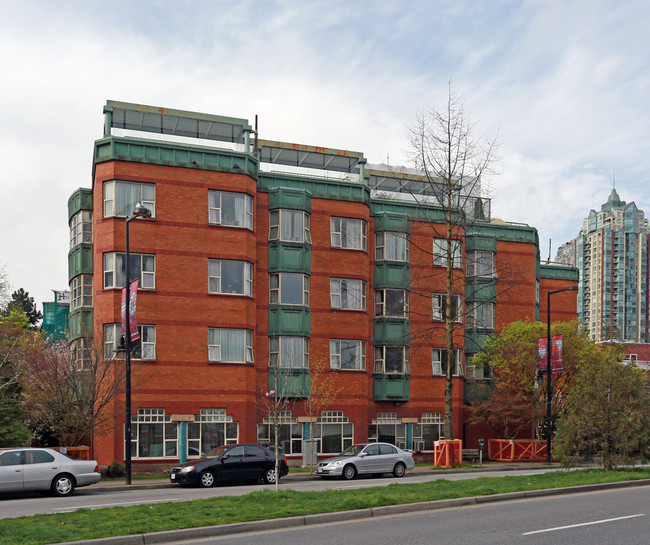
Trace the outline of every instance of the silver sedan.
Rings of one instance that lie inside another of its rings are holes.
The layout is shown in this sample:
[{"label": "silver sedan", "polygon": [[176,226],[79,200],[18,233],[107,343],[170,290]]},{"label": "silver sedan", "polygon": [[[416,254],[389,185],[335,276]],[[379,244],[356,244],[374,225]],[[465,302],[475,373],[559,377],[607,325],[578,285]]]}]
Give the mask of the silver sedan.
[{"label": "silver sedan", "polygon": [[48,491],[57,496],[71,496],[76,486],[87,486],[98,482],[101,478],[96,460],[85,461],[73,459],[55,450],[44,448],[16,448],[0,450],[0,493],[27,491]]},{"label": "silver sedan", "polygon": [[387,443],[366,443],[352,445],[337,456],[320,462],[317,467],[317,474],[323,478],[332,477],[342,477],[346,479],[353,479],[360,474],[370,474],[378,476],[384,473],[391,473],[396,477],[403,477],[406,471],[414,468],[414,460],[411,452]]}]

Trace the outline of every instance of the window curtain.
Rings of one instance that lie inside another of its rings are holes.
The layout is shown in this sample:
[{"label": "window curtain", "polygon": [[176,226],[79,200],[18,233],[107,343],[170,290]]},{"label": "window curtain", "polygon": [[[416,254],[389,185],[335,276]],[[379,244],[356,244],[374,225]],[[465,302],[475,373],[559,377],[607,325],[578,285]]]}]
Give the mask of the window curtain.
[{"label": "window curtain", "polygon": [[301,212],[288,211],[284,211],[281,215],[281,221],[282,239],[290,241],[301,242],[303,241],[303,216]]},{"label": "window curtain", "polygon": [[[139,184],[124,183],[116,182],[116,193],[115,197],[116,205],[116,215],[121,216],[128,216],[133,212],[136,203],[141,201],[142,186]],[[147,200],[153,200],[153,195],[152,198]]]},{"label": "window curtain", "polygon": [[243,330],[227,329],[221,329],[222,352],[221,357],[222,361],[239,362],[245,361],[244,355],[245,335]]},{"label": "window curtain", "polygon": [[361,237],[361,221],[342,221],[341,226],[342,246],[348,248],[356,248],[360,247]]}]

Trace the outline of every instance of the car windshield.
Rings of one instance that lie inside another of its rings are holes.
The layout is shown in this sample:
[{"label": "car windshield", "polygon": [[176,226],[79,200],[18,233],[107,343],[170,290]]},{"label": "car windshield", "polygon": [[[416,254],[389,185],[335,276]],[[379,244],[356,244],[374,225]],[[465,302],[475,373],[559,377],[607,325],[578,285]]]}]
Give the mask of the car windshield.
[{"label": "car windshield", "polygon": [[230,444],[227,446],[221,446],[214,449],[209,452],[202,457],[205,459],[212,459],[216,458],[220,456],[227,450],[231,448]]},{"label": "car windshield", "polygon": [[366,445],[353,445],[348,448],[342,452],[341,451],[340,456],[357,456],[363,449]]}]

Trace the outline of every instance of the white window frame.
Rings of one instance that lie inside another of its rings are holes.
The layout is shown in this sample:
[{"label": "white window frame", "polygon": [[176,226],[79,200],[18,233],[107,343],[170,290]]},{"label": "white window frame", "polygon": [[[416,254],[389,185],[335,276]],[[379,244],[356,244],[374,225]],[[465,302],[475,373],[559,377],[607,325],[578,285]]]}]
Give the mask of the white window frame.
[{"label": "white window frame", "polygon": [[[321,415],[312,426],[312,430],[314,438],[319,440],[319,454],[333,454],[338,453],[346,449],[352,445],[354,441],[354,424],[344,415],[343,411],[322,411]],[[334,429],[337,433],[325,433],[326,437],[334,437],[338,436],[338,444],[334,445],[329,449],[324,448],[326,443],[330,443],[333,441],[323,441],[323,430],[328,432]]]},{"label": "white window frame", "polygon": [[[188,458],[198,456],[193,454],[189,454],[189,448],[195,448],[198,452],[205,453],[219,446],[239,443],[239,423],[234,421],[231,415],[226,414],[226,409],[220,408],[200,408],[200,415],[194,415],[194,421],[188,423],[187,430],[187,436]],[[215,428],[220,426],[222,430],[223,441],[219,440],[215,443],[206,445],[204,439],[204,435],[207,435],[207,428]]]},{"label": "white window frame", "polygon": [[[310,277],[299,273],[272,273],[269,278],[269,304],[275,305],[309,306]],[[289,303],[283,300],[286,294],[286,285],[283,286],[283,280],[287,280],[288,276],[295,277],[302,277],[302,303]]]},{"label": "white window frame", "polygon": [[[156,325],[139,324],[138,328],[140,339],[131,341],[132,359],[148,361],[156,360]],[[122,335],[121,324],[104,324],[104,359],[114,359],[116,356],[116,350],[120,343]],[[146,353],[146,357],[141,356]]]},{"label": "white window frame", "polygon": [[71,366],[73,370],[80,371],[90,369],[92,369],[94,356],[94,347],[92,338],[80,338],[70,342],[71,362]]},{"label": "white window frame", "polygon": [[[131,415],[132,431],[131,447],[132,449],[132,458],[139,459],[178,458],[178,451],[179,431],[177,422],[171,422],[171,416],[165,414],[165,410],[160,408],[140,408],[137,415]],[[162,444],[162,451],[160,455],[146,456],[141,455],[140,443],[141,425],[161,425],[163,433]],[[168,448],[171,448],[171,452],[167,454]]]},{"label": "white window frame", "polygon": [[[447,266],[447,239],[441,238],[433,238],[433,266]],[[462,253],[463,245],[462,240],[456,239],[452,239],[452,268],[462,268]]]},{"label": "white window frame", "polygon": [[[468,328],[485,329],[495,330],[495,304],[490,302],[473,302],[471,303],[467,303],[466,307],[466,325]],[[478,312],[484,309],[489,309],[489,323],[487,324],[483,323],[482,318],[480,324],[478,318]]]},{"label": "white window frame", "polygon": [[[309,338],[294,336],[278,336],[269,338],[269,367],[292,368],[309,368]],[[294,343],[297,346],[289,346]],[[291,361],[287,360],[292,357]]]},{"label": "white window frame", "polygon": [[466,251],[466,277],[487,277],[491,278],[496,276],[496,252],[477,250]]},{"label": "white window frame", "polygon": [[[155,184],[118,180],[110,180],[103,183],[103,213],[105,218],[110,217],[126,217],[132,214],[137,202],[151,212],[151,218],[155,218]],[[119,184],[129,185],[133,187],[140,186],[135,199],[132,203],[127,203],[122,207],[127,209],[125,214],[117,214],[116,192],[114,187]]]},{"label": "white window frame", "polygon": [[[409,262],[409,237],[407,233],[399,232],[380,232],[375,235],[375,260],[402,262]],[[399,256],[395,255],[399,252]]]},{"label": "white window frame", "polygon": [[70,311],[85,307],[93,307],[93,275],[81,275],[74,277],[70,283]]},{"label": "white window frame", "polygon": [[[375,346],[374,370],[374,374],[410,375],[409,366],[409,348],[405,346]],[[402,371],[386,371],[386,362],[387,352],[388,350],[396,352],[402,350]]]},{"label": "white window frame", "polygon": [[[297,210],[283,209],[278,209],[269,211],[269,235],[268,240],[273,241],[277,240],[281,241],[290,242],[311,244],[310,223],[310,215],[306,212]],[[302,239],[290,237],[283,227],[287,223],[283,220],[285,215],[294,215],[297,217],[302,217]]]},{"label": "white window frame", "polygon": [[[208,328],[208,362],[233,363],[254,363],[253,350],[253,331],[246,329],[222,328]],[[237,347],[237,349],[241,348],[241,359],[223,359],[223,352],[222,348],[224,343],[223,335],[223,331],[233,333],[239,332],[243,333],[243,343],[241,347]]]},{"label": "white window frame", "polygon": [[[366,342],[362,340],[340,339],[330,339],[330,368],[345,371],[365,371],[366,367]],[[342,367],[344,352],[354,351],[354,367]]]},{"label": "white window frame", "polygon": [[[446,318],[446,293],[434,293],[432,296],[432,319],[435,321],[444,321]],[[458,294],[452,294],[452,318],[454,322],[461,323],[462,321],[462,296]]]},{"label": "white window frame", "polygon": [[[208,190],[208,212],[209,224],[216,225],[249,229],[253,230],[253,197],[246,193],[217,190]],[[231,196],[235,199],[243,198],[243,214],[240,221],[236,216],[236,211],[224,210],[224,195]],[[233,219],[228,219],[232,216]]]},{"label": "white window frame", "polygon": [[[410,294],[409,290],[388,288],[375,289],[375,316],[397,317],[404,318],[409,316],[409,302]],[[404,311],[400,314],[390,314],[386,311],[388,306],[386,302],[389,295],[389,292],[403,292]]]},{"label": "white window frame", "polygon": [[[334,217],[330,217],[331,246],[337,248],[353,250],[358,250],[367,251],[367,222],[361,219],[356,218]],[[345,232],[353,225],[357,225],[359,234],[358,240],[354,240]]]},{"label": "white window frame", "polygon": [[[330,278],[330,298],[331,308],[356,311],[366,311],[367,306],[366,282],[358,279]],[[350,306],[354,301],[347,295],[353,285],[357,286],[356,291],[361,294],[358,306]]]},{"label": "white window frame", "polygon": [[[446,357],[448,353],[447,348],[432,348],[432,376],[446,376],[446,369],[448,362]],[[453,372],[453,376],[463,376],[463,353],[461,349],[455,349],[456,367]]]},{"label": "white window frame", "polygon": [[[215,294],[241,295],[248,296],[252,296],[253,285],[253,268],[252,264],[246,261],[214,259],[210,258],[208,261],[208,293]],[[235,264],[240,264],[242,268],[242,276],[241,280],[244,292],[228,291],[228,286],[222,286],[222,263]]]},{"label": "white window frame", "polygon": [[[278,441],[281,447],[283,454],[301,454],[304,434],[303,424],[298,422],[297,418],[292,416],[291,411],[286,410],[280,412],[278,416]],[[275,428],[276,424],[271,416],[265,416],[262,423],[257,423],[257,440],[258,444],[272,446],[275,440]]]},{"label": "white window frame", "polygon": [[[118,281],[118,276],[122,276],[125,281],[126,277],[124,268],[125,252],[108,252],[103,254],[103,273],[104,289],[120,289],[124,287],[124,283]],[[156,285],[155,280],[156,273],[155,268],[156,255],[152,254],[129,253],[130,263],[136,263],[140,271],[137,277],[139,281],[138,289],[151,290],[155,289]],[[136,280],[136,274],[130,274],[130,281]]]},{"label": "white window frame", "polygon": [[70,248],[82,243],[93,243],[93,232],[92,211],[79,211],[70,219]]}]

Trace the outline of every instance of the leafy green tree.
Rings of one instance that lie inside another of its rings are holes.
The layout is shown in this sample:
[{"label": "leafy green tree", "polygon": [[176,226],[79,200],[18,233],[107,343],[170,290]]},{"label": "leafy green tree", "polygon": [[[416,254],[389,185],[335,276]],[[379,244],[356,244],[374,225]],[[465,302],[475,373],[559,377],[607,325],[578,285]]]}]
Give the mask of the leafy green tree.
[{"label": "leafy green tree", "polygon": [[[471,423],[488,423],[503,438],[514,438],[520,435],[528,437],[540,431],[546,416],[547,377],[537,373],[537,348],[539,338],[547,336],[547,325],[540,322],[515,321],[507,325],[498,336],[488,339],[484,348],[473,360],[474,364],[486,370],[486,376],[493,374],[493,389],[487,399],[470,406]],[[559,322],[551,325],[551,333],[563,335],[563,350],[564,372],[551,376],[552,402],[552,417],[554,421],[561,415],[564,401],[572,386],[577,369],[586,361],[590,360],[598,349],[577,322]]]},{"label": "leafy green tree", "polygon": [[602,457],[603,469],[611,470],[615,465],[628,462],[636,457],[647,458],[650,441],[650,404],[646,390],[646,377],[644,371],[635,366],[622,363],[623,351],[619,346],[602,347],[581,365],[575,378],[575,383],[565,403],[563,416],[559,422],[555,443],[554,453],[564,464],[569,465],[573,456],[586,457]]},{"label": "leafy green tree", "polygon": [[37,310],[34,298],[29,296],[29,293],[22,288],[11,293],[11,298],[7,306],[5,313],[7,315],[12,311],[21,311],[27,316],[30,326],[34,328],[43,317],[41,312]]}]

